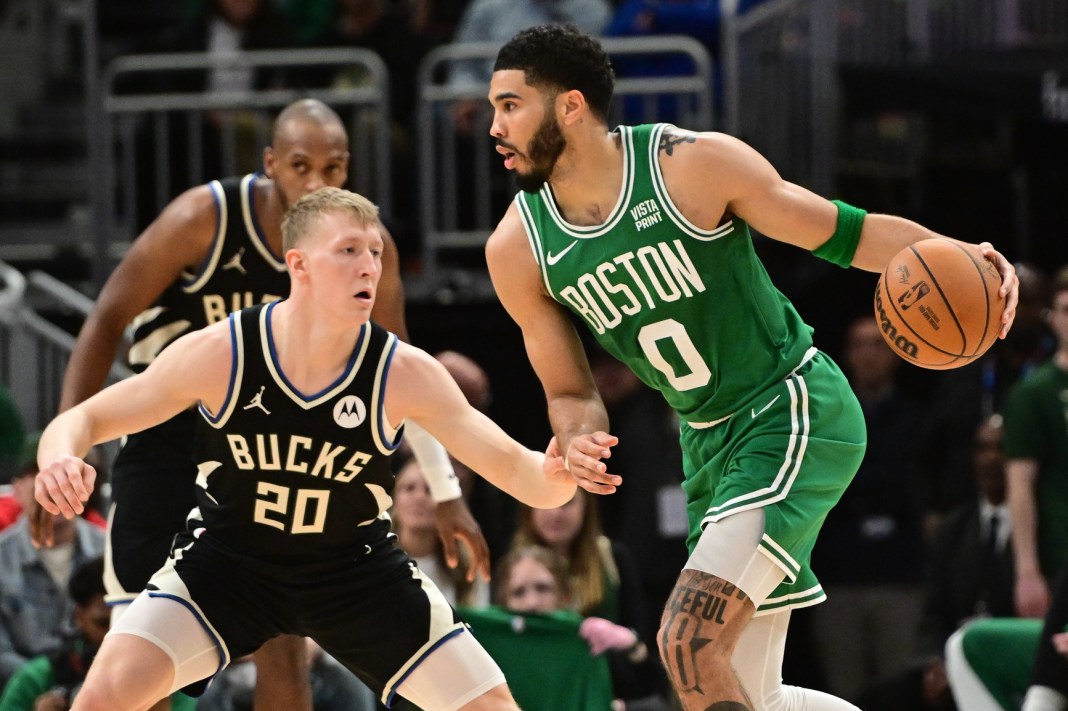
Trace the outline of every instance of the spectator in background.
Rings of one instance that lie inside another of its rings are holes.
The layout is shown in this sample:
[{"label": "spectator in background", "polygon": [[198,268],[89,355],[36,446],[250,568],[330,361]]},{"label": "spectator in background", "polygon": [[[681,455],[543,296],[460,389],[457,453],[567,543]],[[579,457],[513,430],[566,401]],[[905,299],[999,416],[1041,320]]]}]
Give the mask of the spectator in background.
[{"label": "spectator in background", "polygon": [[460,547],[461,565],[451,569],[446,565],[444,550],[435,519],[435,504],[427,481],[417,460],[410,458],[397,473],[392,494],[393,504],[391,511],[392,526],[400,547],[414,560],[423,574],[434,582],[452,606],[480,607],[489,604],[489,586],[487,581],[478,575],[472,581],[467,574],[470,567],[470,554],[464,547]]},{"label": "spectator in background", "polygon": [[3,690],[3,695],[0,699],[0,711],[66,711],[84,679],[90,665],[110,625],[110,612],[104,600],[103,558],[97,557],[86,561],[71,573],[67,591],[73,603],[73,620],[75,631],[55,653],[34,657],[17,670]]},{"label": "spectator in background", "polygon": [[1049,608],[1050,597],[1048,581],[1068,563],[1068,429],[1066,425],[1066,404],[1068,400],[1068,267],[1064,267],[1054,276],[1051,303],[1047,318],[1057,344],[1052,357],[1019,382],[1009,394],[1004,413],[1008,493],[1013,525],[1013,537],[1016,572],[1015,600],[1017,613],[1024,617],[1043,617]]},{"label": "spectator in background", "polygon": [[919,648],[923,657],[941,659],[945,644],[951,634],[970,619],[989,616],[1010,617],[1016,614],[1013,599],[1014,574],[1012,548],[1012,522],[1006,499],[1006,491],[1003,418],[995,413],[982,422],[973,438],[973,474],[979,494],[972,500],[959,506],[948,513],[938,530],[929,549],[923,620],[921,624]]},{"label": "spectator in background", "polygon": [[951,637],[946,647],[947,670],[954,697],[962,711],[1063,711],[1068,710],[1068,565],[1061,572],[1053,593],[1052,603],[1043,620],[1027,618],[994,618],[977,620],[965,626]]},{"label": "spectator in background", "polygon": [[818,571],[828,600],[812,610],[813,632],[830,694],[854,701],[867,683],[903,669],[911,659],[922,608],[922,506],[916,494],[914,444],[918,432],[917,407],[896,385],[895,378],[902,360],[887,347],[877,322],[868,314],[855,319],[848,329],[844,349],[843,368],[863,410],[867,427],[868,449],[854,480],[827,516],[812,556],[812,568]]},{"label": "spectator in background", "polygon": [[860,696],[859,705],[866,711],[897,711],[901,709],[940,709],[947,711],[956,708],[948,683],[944,653],[947,640],[958,628],[974,619],[988,617],[1010,617],[1014,615],[1011,525],[1006,499],[1003,423],[1000,415],[992,415],[980,424],[973,439],[973,474],[980,495],[949,512],[936,532],[928,556],[923,619],[919,628],[917,653],[912,664],[902,671],[869,685]]},{"label": "spectator in background", "polygon": [[573,609],[567,561],[552,549],[534,545],[515,548],[503,557],[495,569],[494,605],[488,609],[460,610],[475,635],[502,669],[517,702],[524,711],[557,711],[561,709],[581,709],[585,711],[607,711],[613,707],[613,684],[605,654],[630,654],[640,642],[632,630],[599,618],[585,618]]},{"label": "spectator in background", "polygon": [[606,536],[623,544],[631,552],[638,567],[648,603],[649,625],[646,629],[653,630],[659,626],[660,616],[678,575],[687,558],[685,539],[688,530],[684,495],[681,488],[682,478],[681,452],[678,442],[678,422],[657,392],[642,383],[629,368],[600,349],[590,345],[592,375],[607,409],[613,431],[619,438],[619,443],[612,451],[612,468],[629,483],[611,496],[598,499]]},{"label": "spectator in background", "polygon": [[927,501],[928,519],[925,526],[927,534],[933,533],[939,519],[955,506],[972,502],[976,493],[972,469],[972,436],[981,421],[996,413],[1003,413],[1007,395],[1014,385],[1050,356],[1055,346],[1046,319],[1050,296],[1049,277],[1034,264],[1021,263],[1016,265],[1020,286],[1016,319],[1007,337],[997,341],[983,357],[968,365],[940,373],[930,400],[930,408],[919,435],[919,454],[917,462]]},{"label": "spectator in background", "polygon": [[550,548],[567,562],[571,606],[585,617],[596,617],[632,629],[642,646],[628,657],[613,657],[611,661],[613,685],[617,697],[629,700],[660,696],[666,690],[666,680],[649,649],[656,649],[648,625],[649,617],[640,570],[626,546],[605,536],[602,532],[598,499],[580,488],[569,503],[554,509],[534,509],[520,505],[518,526],[512,544],[512,551],[537,545]]},{"label": "spectator in background", "polygon": [[72,571],[103,554],[105,533],[102,529],[80,517],[68,520],[61,516],[54,517],[55,545],[49,548],[35,548],[31,541],[27,511],[34,506],[34,478],[38,471],[35,455],[39,432],[27,438],[24,455],[12,483],[15,496],[23,512],[15,523],[0,534],[0,687],[33,656],[55,654],[73,631],[74,602],[67,590]]}]

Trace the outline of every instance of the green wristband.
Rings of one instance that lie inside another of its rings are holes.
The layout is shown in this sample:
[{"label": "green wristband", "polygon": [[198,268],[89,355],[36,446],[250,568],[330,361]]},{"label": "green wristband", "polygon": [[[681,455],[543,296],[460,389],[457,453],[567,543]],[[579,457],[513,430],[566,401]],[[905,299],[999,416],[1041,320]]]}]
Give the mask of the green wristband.
[{"label": "green wristband", "polygon": [[844,268],[850,268],[859,242],[862,226],[866,211],[839,200],[831,201],[839,208],[836,229],[832,236],[823,244],[812,253],[819,257]]}]

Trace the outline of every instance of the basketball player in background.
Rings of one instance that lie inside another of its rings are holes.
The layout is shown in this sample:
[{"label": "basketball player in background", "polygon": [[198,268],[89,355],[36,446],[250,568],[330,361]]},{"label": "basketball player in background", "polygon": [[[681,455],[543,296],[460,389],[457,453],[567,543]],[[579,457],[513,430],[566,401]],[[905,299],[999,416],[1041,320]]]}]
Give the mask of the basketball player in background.
[{"label": "basketball player in background", "polygon": [[564,505],[577,491],[553,441],[546,454],[527,450],[469,404],[440,362],[369,320],[380,277],[384,244],[376,207],[364,197],[336,188],[324,188],[298,200],[283,220],[283,251],[292,283],[288,299],[241,310],[223,321],[185,335],[163,351],[144,372],[112,386],[58,416],[43,432],[37,458],[46,465],[35,481],[36,499],[47,512],[72,517],[84,508],[96,474],[81,458],[92,444],[144,429],[195,406],[203,421],[197,448],[197,499],[202,519],[197,529],[178,536],[169,560],[110,630],[75,702],[76,711],[134,711],[180,688],[195,690],[233,659],[248,654],[277,634],[307,636],[364,680],[387,706],[398,694],[421,708],[518,711],[500,671],[434,585],[398,546],[387,513],[394,481],[389,458],[401,442],[402,428],[417,420],[464,462],[518,500],[542,509]]},{"label": "basketball player in background", "polygon": [[[687,710],[786,709],[829,711],[855,708],[846,702],[815,691],[783,686],[780,669],[791,608],[820,603],[825,597],[808,561],[821,522],[856,472],[865,448],[865,424],[857,401],[840,369],[813,345],[811,330],[772,283],[754,252],[748,225],[773,238],[796,245],[838,265],[880,272],[905,245],[939,235],[913,222],[827,200],[784,180],[754,149],[724,134],[691,132],[665,124],[608,129],[606,122],[614,79],[608,57],[596,40],[569,27],[543,25],[520,32],[499,51],[488,95],[495,112],[490,132],[521,190],[487,243],[487,261],[500,300],[522,330],[527,352],[546,393],[550,422],[573,477],[587,491],[611,495],[623,482],[604,463],[616,441],[566,306],[584,321],[607,351],[628,364],[645,383],[661,392],[682,421],[681,440],[690,531],[690,556],[667,603],[659,633],[660,655]],[[1009,262],[986,242],[979,249],[998,269],[1006,302],[999,336],[1009,332],[1017,301],[1017,277]]]},{"label": "basketball player in background", "polygon": [[[349,162],[348,138],[338,114],[320,101],[305,99],[290,104],[277,117],[270,146],[264,150],[264,173],[229,178],[193,188],[174,199],[134,242],[104,286],[77,339],[64,379],[60,412],[82,401],[101,389],[128,324],[135,329],[127,361],[135,372],[143,371],[161,351],[181,335],[225,319],[231,311],[284,297],[290,288],[282,252],[281,222],[285,210],[303,196],[325,186],[341,187],[347,182]],[[147,430],[129,436],[112,469],[112,505],[109,519],[108,594],[117,618],[167,558],[174,535],[186,527],[186,517],[195,505],[196,470],[191,457],[197,414],[191,410]],[[465,503],[445,450],[415,427],[406,434],[430,481],[448,564],[458,565],[455,537],[461,538],[472,551],[471,580],[478,569],[489,578],[489,547]],[[258,668],[255,704],[257,711],[311,711],[303,640],[283,637],[272,641],[254,657]],[[395,244],[384,229],[383,277],[372,315],[375,321],[406,340],[403,290]]]}]

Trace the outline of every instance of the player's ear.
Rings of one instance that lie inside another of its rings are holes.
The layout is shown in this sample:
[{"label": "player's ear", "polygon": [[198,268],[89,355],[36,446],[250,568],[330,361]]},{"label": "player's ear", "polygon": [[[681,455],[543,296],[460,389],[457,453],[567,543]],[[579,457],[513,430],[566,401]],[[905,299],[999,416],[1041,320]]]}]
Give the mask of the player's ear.
[{"label": "player's ear", "polygon": [[[266,146],[263,151],[263,159],[264,173],[268,178],[273,179],[274,177],[274,166],[276,158],[272,146]],[[346,155],[346,161],[347,159],[347,153]]]},{"label": "player's ear", "polygon": [[349,171],[350,158],[351,154],[347,151],[343,154],[342,161],[342,170],[344,173],[344,179],[343,183],[347,184],[349,175],[348,171]]},{"label": "player's ear", "polygon": [[294,279],[306,276],[307,272],[307,261],[304,251],[299,247],[294,247],[287,251],[284,258],[289,272]]},{"label": "player's ear", "polygon": [[575,123],[587,113],[588,107],[587,103],[583,94],[578,90],[573,89],[559,94],[556,100],[556,106],[561,123],[568,124]]}]

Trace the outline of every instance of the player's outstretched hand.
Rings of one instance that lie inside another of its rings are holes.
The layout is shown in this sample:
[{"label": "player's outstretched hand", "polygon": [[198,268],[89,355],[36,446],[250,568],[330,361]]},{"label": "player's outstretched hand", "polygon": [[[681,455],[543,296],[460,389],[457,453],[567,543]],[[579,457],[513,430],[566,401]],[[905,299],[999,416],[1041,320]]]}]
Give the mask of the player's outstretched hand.
[{"label": "player's outstretched hand", "polygon": [[53,544],[52,535],[51,516],[61,515],[70,520],[84,511],[84,504],[89,498],[95,483],[96,469],[75,456],[63,456],[48,465],[39,472],[35,479],[35,498],[41,507],[34,519],[31,534],[35,544],[49,546]]},{"label": "player's outstretched hand", "polygon": [[467,506],[465,499],[462,496],[456,499],[436,503],[435,514],[439,534],[443,543],[446,563],[451,568],[455,568],[461,563],[456,544],[457,539],[463,540],[471,554],[471,558],[466,575],[467,582],[473,582],[479,572],[486,581],[490,579],[490,556],[487,543],[479,525]]},{"label": "player's outstretched hand", "polygon": [[596,494],[610,494],[615,492],[617,487],[622,483],[622,478],[608,473],[606,464],[602,460],[611,457],[611,448],[618,443],[618,438],[602,431],[577,435],[571,439],[564,458],[566,467],[578,485],[589,492]]},{"label": "player's outstretched hand", "polygon": [[1006,301],[1001,320],[1002,325],[998,336],[1002,339],[1006,337],[1014,320],[1019,298],[1019,280],[1014,266],[988,242],[983,242],[978,245],[982,256],[991,262],[1002,276],[1002,285],[1000,292]]}]

